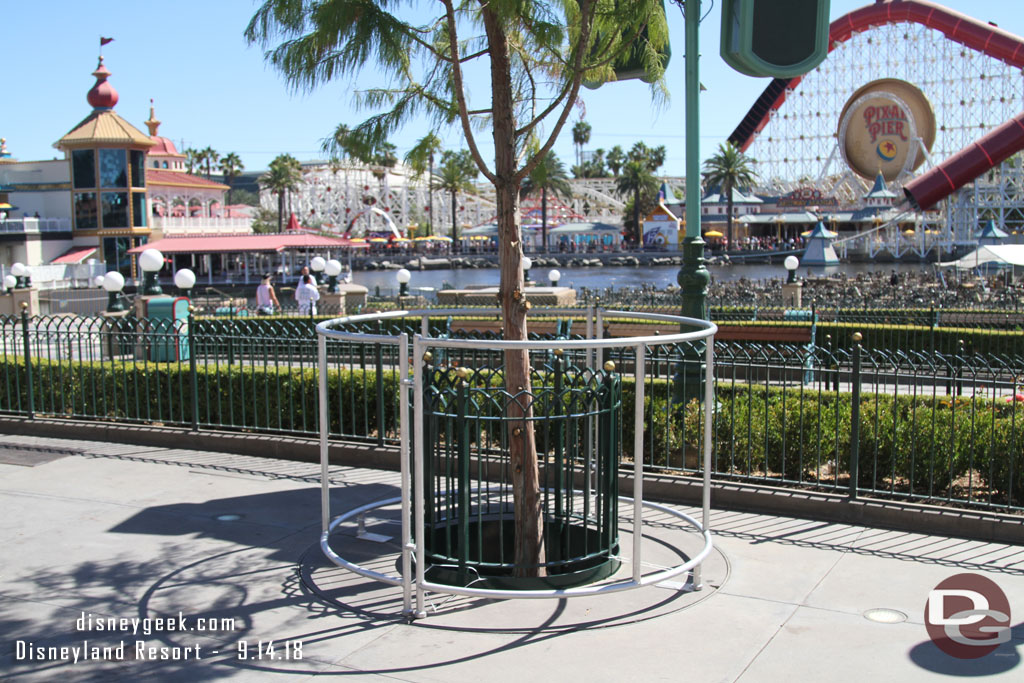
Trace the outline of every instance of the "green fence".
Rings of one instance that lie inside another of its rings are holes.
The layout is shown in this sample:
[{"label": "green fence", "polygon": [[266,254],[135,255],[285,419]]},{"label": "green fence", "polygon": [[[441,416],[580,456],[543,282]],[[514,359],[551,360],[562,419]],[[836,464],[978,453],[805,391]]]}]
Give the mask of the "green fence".
[{"label": "green fence", "polygon": [[[713,448],[715,475],[770,484],[1015,511],[1024,509],[1024,359],[1021,353],[981,353],[966,344],[947,350],[877,348],[869,327],[858,344],[844,326],[842,334],[817,333],[826,343],[795,346],[716,341]],[[29,418],[46,416],[277,434],[315,435],[318,431],[315,334],[309,320],[198,319],[174,325],[130,318],[22,317],[0,318],[2,345],[0,411]],[[330,438],[386,446],[398,443],[399,352],[393,345],[333,341],[328,345]],[[684,402],[701,380],[699,347],[652,349],[646,354],[644,464],[653,471],[692,473],[699,470],[701,405]],[[635,394],[633,350],[598,357],[566,353],[565,363],[598,369],[605,360],[614,360],[622,377],[622,409],[630,415]],[[500,354],[484,347],[472,350],[448,350],[434,361],[440,367],[471,369],[501,363]],[[365,331],[388,334],[420,332],[419,317],[371,324]],[[434,336],[461,334],[457,319],[431,318],[429,329]],[[530,355],[533,368],[551,366],[551,352]],[[619,443],[632,444],[632,433],[623,433]]]}]

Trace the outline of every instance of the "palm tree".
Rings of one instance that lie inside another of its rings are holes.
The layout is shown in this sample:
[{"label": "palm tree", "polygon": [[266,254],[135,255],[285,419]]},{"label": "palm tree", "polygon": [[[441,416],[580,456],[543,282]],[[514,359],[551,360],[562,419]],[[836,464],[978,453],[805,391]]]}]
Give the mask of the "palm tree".
[{"label": "palm tree", "polygon": [[297,159],[287,154],[282,154],[275,158],[269,166],[269,172],[260,177],[259,183],[262,188],[278,194],[278,233],[283,232],[283,217],[286,193],[296,189],[301,178],[301,166]]},{"label": "palm tree", "polygon": [[567,199],[572,197],[572,187],[568,181],[563,163],[557,157],[554,152],[549,152],[524,180],[521,189],[521,194],[525,196],[539,191],[541,196],[542,226],[542,237],[543,251],[548,252],[546,215],[548,192]]},{"label": "palm tree", "polygon": [[209,180],[212,172],[212,166],[218,162],[220,158],[219,153],[209,146],[200,151],[201,156],[202,155],[204,164],[205,162],[206,176],[207,180]]},{"label": "palm tree", "polygon": [[657,192],[657,180],[644,161],[632,160],[626,162],[622,168],[622,174],[617,181],[617,191],[623,195],[633,194],[633,222],[631,228],[633,235],[633,243],[639,245],[641,242],[640,209],[641,195],[650,195]]},{"label": "palm tree", "polygon": [[193,148],[187,148],[184,150],[186,169],[188,174],[193,174],[196,166],[200,165],[199,152]]},{"label": "palm tree", "polygon": [[738,187],[744,187],[752,185],[756,181],[757,173],[751,166],[757,162],[746,155],[728,141],[719,145],[718,152],[704,162],[704,182],[706,186],[717,185],[720,189],[721,193],[726,195],[727,207],[727,232],[728,248],[733,249],[733,190]]},{"label": "palm tree", "polygon": [[626,160],[626,155],[621,146],[616,145],[608,152],[605,160],[607,165],[613,176],[618,176],[621,169]]},{"label": "palm tree", "polygon": [[231,152],[220,159],[220,169],[223,175],[224,180],[229,187],[228,194],[228,203],[231,203],[232,190],[231,185],[234,178],[241,174],[244,169],[244,165],[237,153]]},{"label": "palm tree", "polygon": [[657,147],[649,150],[649,158],[648,156],[650,171],[655,172],[664,164],[667,154],[666,149],[664,145],[660,145]]},{"label": "palm tree", "polygon": [[589,142],[592,128],[590,124],[581,119],[573,126],[572,131],[573,142],[577,149],[577,165],[582,167],[583,163],[582,158],[582,147]]},{"label": "palm tree", "polygon": [[[436,154],[442,152],[442,144],[440,138],[433,133],[429,133],[420,139],[408,153],[405,158],[406,162],[414,172],[417,177],[421,176],[424,172],[428,173],[428,178],[434,178],[434,159]],[[431,233],[434,224],[433,191],[434,187],[432,181],[428,186],[428,196],[429,232],[423,232],[424,236]]]},{"label": "palm tree", "polygon": [[475,189],[471,181],[477,177],[478,169],[471,155],[467,150],[457,152],[445,151],[442,155],[436,175],[432,178],[432,188],[439,190],[449,192],[451,196],[452,226],[451,236],[453,249],[458,252],[457,211],[457,193],[462,192],[470,192]]}]

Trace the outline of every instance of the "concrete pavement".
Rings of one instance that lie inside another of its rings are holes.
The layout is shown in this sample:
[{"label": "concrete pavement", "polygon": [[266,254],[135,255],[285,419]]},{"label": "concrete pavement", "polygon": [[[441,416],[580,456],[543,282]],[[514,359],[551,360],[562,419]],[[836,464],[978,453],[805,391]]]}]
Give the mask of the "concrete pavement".
[{"label": "concrete pavement", "polygon": [[[25,436],[0,436],[0,679],[20,681],[158,680],[167,681],[306,679],[318,676],[368,680],[433,681],[613,680],[774,681],[936,680],[949,675],[985,676],[992,680],[1021,680],[1024,649],[1024,547],[715,509],[712,520],[716,549],[705,565],[706,588],[696,594],[662,587],[563,601],[499,601],[429,595],[429,617],[410,624],[400,617],[401,590],[355,576],[326,562],[319,549],[319,493],[316,464],[208,452]],[[923,621],[928,592],[946,577],[967,572],[989,576],[1009,596],[1013,638],[990,655],[976,660],[955,660],[930,643]],[[341,466],[332,469],[334,512],[397,494],[397,473]],[[644,545],[648,569],[679,560],[671,544],[690,554],[699,546],[694,536],[646,515],[652,530]],[[337,534],[337,547],[382,571],[394,571],[395,545],[360,541],[349,527]],[[390,535],[398,533],[393,510],[371,514],[368,530]],[[888,609],[896,623],[873,622],[863,615],[875,607]]]}]

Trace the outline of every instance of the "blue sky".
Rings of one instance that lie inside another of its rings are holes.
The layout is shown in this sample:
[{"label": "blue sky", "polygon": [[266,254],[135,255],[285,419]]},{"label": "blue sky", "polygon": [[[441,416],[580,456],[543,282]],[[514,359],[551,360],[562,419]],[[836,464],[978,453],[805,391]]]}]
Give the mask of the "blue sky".
[{"label": "blue sky", "polygon": [[[120,96],[117,111],[142,130],[153,97],[163,134],[181,145],[239,153],[247,170],[261,170],[278,154],[287,152],[303,160],[319,158],[319,143],[339,122],[357,123],[367,115],[352,108],[352,83],[333,83],[311,94],[292,94],[277,73],[265,65],[261,48],[248,46],[241,34],[258,4],[249,0],[135,0],[2,2],[4,89],[0,107],[0,137],[7,138],[9,151],[20,160],[47,159],[58,154],[51,145],[91,111],[84,97],[92,85],[100,34],[116,40],[104,48],[105,61]],[[652,104],[647,86],[636,81],[611,84],[582,94],[587,118],[593,129],[589,148],[629,147],[638,140],[668,148],[664,175],[684,175],[683,21],[676,5],[668,3],[673,55],[666,77],[672,100],[659,108]],[[705,21],[701,24],[701,80],[709,90],[701,95],[701,156],[706,158],[725,140],[769,81],[736,74],[718,56],[720,4],[704,0]],[[1007,0],[946,0],[943,4],[1024,36],[1024,4]],[[413,120],[392,140],[403,154],[425,130]],[[569,129],[575,114],[554,149],[569,166],[575,156]],[[832,19],[868,3],[864,0],[831,0]],[[451,148],[463,147],[459,131],[449,131],[445,140]],[[469,84],[475,92],[485,92],[486,81]],[[478,137],[486,154],[489,134]]]}]

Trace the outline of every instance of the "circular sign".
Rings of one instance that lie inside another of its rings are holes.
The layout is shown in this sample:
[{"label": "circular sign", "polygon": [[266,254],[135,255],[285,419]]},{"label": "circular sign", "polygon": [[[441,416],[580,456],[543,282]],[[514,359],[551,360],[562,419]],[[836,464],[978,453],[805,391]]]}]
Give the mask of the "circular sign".
[{"label": "circular sign", "polygon": [[863,86],[853,93],[844,106],[840,116],[838,135],[841,153],[848,166],[859,175],[871,181],[880,171],[887,182],[894,180],[904,171],[913,171],[923,163],[925,157],[920,146],[930,151],[935,140],[936,128],[934,113],[929,102],[921,90],[909,83],[896,79],[880,79]]},{"label": "circular sign", "polygon": [[942,581],[930,592],[925,608],[925,625],[930,638],[940,650],[953,657],[961,659],[975,659],[990,654],[1002,644],[1010,641],[1011,621],[1010,605],[1006,595],[994,581],[981,575],[965,573],[952,576]]}]

